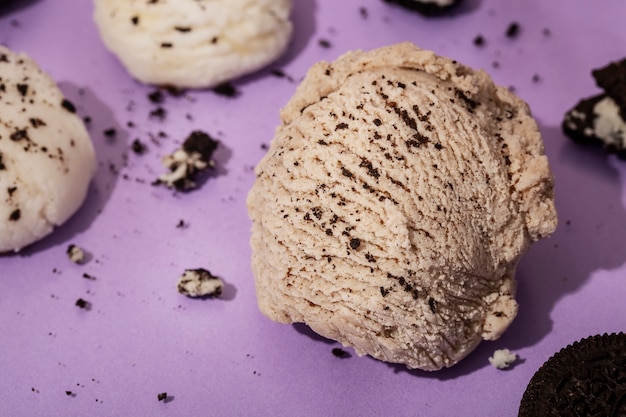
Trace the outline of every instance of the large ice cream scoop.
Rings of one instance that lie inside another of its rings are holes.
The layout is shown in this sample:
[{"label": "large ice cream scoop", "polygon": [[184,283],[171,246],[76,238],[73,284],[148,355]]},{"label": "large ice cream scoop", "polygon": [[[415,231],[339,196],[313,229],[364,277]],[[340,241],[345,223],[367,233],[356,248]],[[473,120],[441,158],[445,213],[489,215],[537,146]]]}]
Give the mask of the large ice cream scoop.
[{"label": "large ice cream scoop", "polygon": [[286,50],[292,34],[292,24],[290,20],[291,0],[94,0],[94,18],[104,43],[121,61],[130,73],[138,80],[146,83],[179,87],[197,88],[210,87],[260,69],[276,59]]},{"label": "large ice cream scoop", "polygon": [[82,204],[96,169],[95,151],[88,133],[73,104],[65,98],[53,79],[25,54],[18,54],[0,45],[0,253],[7,251],[16,251],[46,236],[57,226],[65,222]]},{"label": "large ice cream scoop", "polygon": [[456,364],[484,339],[498,339],[517,314],[514,274],[517,262],[531,243],[554,232],[557,220],[553,199],[553,180],[538,129],[525,103],[506,89],[497,87],[485,72],[472,69],[406,42],[368,52],[349,52],[333,63],[321,62],[313,66],[281,114],[282,121],[265,157],[256,168],[257,178],[246,201],[252,222],[252,262],[259,307],[269,318],[282,323],[304,322],[319,334],[381,360],[433,371]]}]

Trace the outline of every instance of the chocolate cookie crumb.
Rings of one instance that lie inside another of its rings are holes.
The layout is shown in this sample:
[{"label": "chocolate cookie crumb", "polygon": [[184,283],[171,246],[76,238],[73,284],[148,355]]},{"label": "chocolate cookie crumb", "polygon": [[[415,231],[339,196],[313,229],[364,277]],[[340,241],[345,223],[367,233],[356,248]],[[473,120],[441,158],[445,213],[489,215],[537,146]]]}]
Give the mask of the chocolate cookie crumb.
[{"label": "chocolate cookie crumb", "polygon": [[507,29],[505,33],[506,37],[512,39],[517,38],[520,32],[520,27],[519,23],[515,22],[511,22],[507,28]]},{"label": "chocolate cookie crumb", "polygon": [[451,4],[446,6],[441,6],[433,2],[414,0],[382,0],[387,3],[396,4],[400,6],[410,10],[415,11],[425,16],[429,17],[433,17],[444,14],[455,7],[462,2],[459,0],[455,1]]},{"label": "chocolate cookie crumb", "polygon": [[85,260],[85,254],[83,250],[79,246],[72,244],[71,244],[66,248],[66,253],[71,261],[74,263],[78,264],[82,264]]},{"label": "chocolate cookie crumb", "polygon": [[138,155],[142,155],[143,154],[147,151],[147,146],[142,142],[138,139],[134,139],[131,145],[131,147],[132,151]]},{"label": "chocolate cookie crumb", "polygon": [[473,44],[478,47],[483,47],[485,44],[485,40],[483,36],[481,35],[477,35],[473,40]]},{"label": "chocolate cookie crumb", "polygon": [[198,173],[207,169],[214,167],[215,163],[211,158],[219,143],[209,135],[201,131],[193,131],[180,148],[170,155],[166,155],[162,160],[163,165],[168,168],[170,172],[162,175],[155,181],[154,185],[164,184],[168,187],[183,191],[194,189],[197,185],[195,179]]},{"label": "chocolate cookie crumb", "polygon": [[158,401],[165,401],[167,397],[167,393],[166,392],[161,392],[163,393],[159,393],[157,396]]},{"label": "chocolate cookie crumb", "polygon": [[326,49],[331,47],[333,45],[326,39],[320,39],[318,42],[318,43],[321,47],[326,48]]},{"label": "chocolate cookie crumb", "polygon": [[341,359],[345,359],[350,357],[351,355],[346,351],[340,348],[333,348],[332,350],[332,354],[336,357]]},{"label": "chocolate cookie crumb", "polygon": [[189,297],[219,297],[222,293],[224,285],[223,281],[218,277],[213,275],[210,271],[202,268],[195,269],[187,269],[180,278],[177,285],[178,292]]},{"label": "chocolate cookie crumb", "polygon": [[235,87],[232,83],[225,82],[213,88],[213,91],[217,94],[226,97],[230,98],[234,98],[239,97],[240,93]]},{"label": "chocolate cookie crumb", "polygon": [[82,309],[86,310],[90,310],[91,306],[91,303],[81,298],[80,298],[76,300],[75,305]]}]

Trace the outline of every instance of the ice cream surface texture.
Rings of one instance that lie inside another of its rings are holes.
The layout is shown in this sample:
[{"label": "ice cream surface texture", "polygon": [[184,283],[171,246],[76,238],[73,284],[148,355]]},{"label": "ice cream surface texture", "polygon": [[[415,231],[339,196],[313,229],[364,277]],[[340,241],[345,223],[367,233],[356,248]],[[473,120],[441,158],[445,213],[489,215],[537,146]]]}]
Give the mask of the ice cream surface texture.
[{"label": "ice cream surface texture", "polygon": [[553,179],[538,128],[526,104],[505,88],[497,87],[485,72],[474,70],[407,42],[367,52],[348,52],[333,63],[321,62],[314,65],[281,113],[281,123],[266,155],[256,168],[257,177],[246,202],[252,222],[252,265],[260,310],[270,318],[281,323],[304,322],[316,332],[353,348],[357,353],[427,371],[455,365],[483,340],[497,339],[514,319],[518,307],[514,297],[516,264],[531,243],[554,232],[557,222],[553,198]]},{"label": "ice cream surface texture", "polygon": [[210,87],[262,68],[277,58],[286,50],[292,34],[292,24],[290,20],[291,0],[95,0],[94,17],[104,44],[116,55],[135,78],[145,83],[186,88]]},{"label": "ice cream surface texture", "polygon": [[53,79],[39,68],[33,60],[24,54],[18,54],[0,45],[0,252],[16,251],[46,236],[57,226],[65,222],[82,204],[96,168],[96,160],[93,145],[86,129],[73,104],[65,98]]}]

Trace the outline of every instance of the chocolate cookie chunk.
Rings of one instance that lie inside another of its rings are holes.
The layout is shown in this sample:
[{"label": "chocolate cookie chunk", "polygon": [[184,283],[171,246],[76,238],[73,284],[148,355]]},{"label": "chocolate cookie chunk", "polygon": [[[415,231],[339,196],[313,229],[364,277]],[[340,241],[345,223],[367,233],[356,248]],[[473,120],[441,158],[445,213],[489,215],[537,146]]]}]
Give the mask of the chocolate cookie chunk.
[{"label": "chocolate cookie chunk", "polygon": [[409,0],[383,0],[384,2],[389,3],[397,4],[408,9],[416,11],[426,16],[432,16],[439,15],[446,12],[461,3],[461,0],[449,0],[431,1]]},{"label": "chocolate cookie chunk", "polygon": [[621,159],[626,159],[626,59],[612,63],[602,68],[593,70],[592,74],[598,86],[605,91],[601,94],[581,100],[570,110],[565,115],[562,125],[563,132],[572,139],[578,142],[600,144],[607,152],[616,153]]},{"label": "chocolate cookie chunk", "polygon": [[558,416],[602,416],[606,417],[626,416],[626,333],[596,335],[574,343],[561,350],[548,360],[533,376],[522,398],[518,417],[541,416],[545,417]]}]

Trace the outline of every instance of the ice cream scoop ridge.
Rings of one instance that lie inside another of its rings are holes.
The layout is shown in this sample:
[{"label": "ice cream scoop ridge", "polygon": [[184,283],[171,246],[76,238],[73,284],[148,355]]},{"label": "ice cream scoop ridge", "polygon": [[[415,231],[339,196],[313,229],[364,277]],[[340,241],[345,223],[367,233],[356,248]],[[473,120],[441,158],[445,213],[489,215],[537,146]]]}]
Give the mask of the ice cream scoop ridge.
[{"label": "ice cream scoop ridge", "polygon": [[256,169],[257,178],[246,201],[252,222],[252,265],[260,310],[270,318],[281,323],[304,322],[316,332],[354,348],[357,353],[427,371],[455,365],[483,340],[498,339],[517,314],[514,273],[518,260],[533,242],[552,233],[558,224],[553,198],[553,180],[539,130],[526,104],[507,89],[496,86],[484,71],[476,71],[407,42],[367,52],[348,52],[333,63],[321,62],[314,65],[281,113],[281,123],[267,153]]}]

